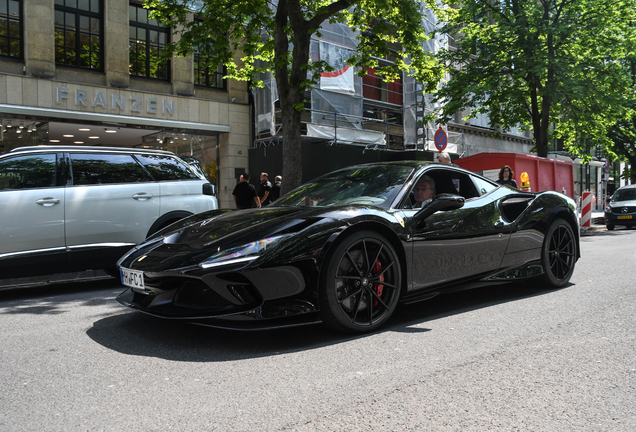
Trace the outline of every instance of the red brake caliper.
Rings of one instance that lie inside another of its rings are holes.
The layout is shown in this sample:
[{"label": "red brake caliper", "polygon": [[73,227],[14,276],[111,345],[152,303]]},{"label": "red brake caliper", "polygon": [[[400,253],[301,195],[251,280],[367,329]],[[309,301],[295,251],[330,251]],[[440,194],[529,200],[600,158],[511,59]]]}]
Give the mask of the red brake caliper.
[{"label": "red brake caliper", "polygon": [[[377,283],[376,283],[373,288],[378,297],[382,297],[383,288],[383,284]],[[382,266],[379,260],[377,260],[374,265],[373,268],[373,272],[376,274],[381,271],[382,267]],[[379,276],[379,281],[382,282],[384,281],[384,275]],[[377,306],[378,302],[376,299],[373,304],[374,307]]]}]

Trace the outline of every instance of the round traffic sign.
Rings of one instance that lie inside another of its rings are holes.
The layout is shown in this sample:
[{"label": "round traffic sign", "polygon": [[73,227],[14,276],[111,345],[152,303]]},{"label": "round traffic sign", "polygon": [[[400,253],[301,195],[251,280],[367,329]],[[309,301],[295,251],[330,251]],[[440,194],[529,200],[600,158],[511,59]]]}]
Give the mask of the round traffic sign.
[{"label": "round traffic sign", "polygon": [[436,148],[440,151],[440,152],[445,150],[447,146],[447,136],[445,132],[442,128],[441,125],[438,130],[436,132],[434,136],[434,140]]}]

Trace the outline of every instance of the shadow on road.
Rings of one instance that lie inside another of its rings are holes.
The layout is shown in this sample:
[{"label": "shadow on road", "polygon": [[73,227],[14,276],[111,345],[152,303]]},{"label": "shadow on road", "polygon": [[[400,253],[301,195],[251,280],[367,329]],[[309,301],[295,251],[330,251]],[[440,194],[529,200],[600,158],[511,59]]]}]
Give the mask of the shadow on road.
[{"label": "shadow on road", "polygon": [[[123,354],[154,357],[175,361],[198,362],[221,362],[277,355],[327,346],[374,335],[353,336],[332,331],[322,325],[314,325],[274,330],[243,332],[199,326],[176,320],[159,319],[136,311],[127,312],[97,320],[86,334],[98,344]],[[425,302],[400,306],[387,326],[378,332],[425,333],[431,330],[421,324],[437,319],[524,298],[552,293],[530,284],[518,283],[490,287],[440,296]]]}]

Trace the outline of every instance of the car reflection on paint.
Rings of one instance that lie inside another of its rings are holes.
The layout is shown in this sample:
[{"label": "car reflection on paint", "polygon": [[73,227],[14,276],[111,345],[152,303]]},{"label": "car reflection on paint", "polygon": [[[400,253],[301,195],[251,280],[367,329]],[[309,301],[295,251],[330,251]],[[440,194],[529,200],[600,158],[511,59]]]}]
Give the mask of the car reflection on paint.
[{"label": "car reflection on paint", "polygon": [[[387,322],[400,302],[409,303],[429,299],[437,294],[529,278],[546,287],[562,287],[571,279],[579,253],[579,231],[574,200],[555,192],[528,193],[505,187],[458,167],[425,162],[393,162],[354,166],[330,173],[293,190],[266,208],[235,211],[212,211],[187,218],[148,238],[121,258],[119,266],[129,288],[118,297],[119,303],[158,317],[186,320],[203,325],[245,330],[290,326],[321,322],[338,330],[356,333],[371,332]],[[435,197],[414,209],[413,187],[424,175],[434,179]]]}]

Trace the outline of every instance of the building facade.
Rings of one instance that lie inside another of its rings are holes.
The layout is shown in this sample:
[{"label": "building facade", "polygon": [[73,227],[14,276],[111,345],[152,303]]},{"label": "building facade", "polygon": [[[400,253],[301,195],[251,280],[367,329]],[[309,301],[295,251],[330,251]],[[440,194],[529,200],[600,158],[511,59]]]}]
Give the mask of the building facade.
[{"label": "building facade", "polygon": [[248,166],[248,150],[252,141],[250,107],[246,83],[223,79],[223,67],[209,68],[205,66],[205,54],[197,52],[188,58],[175,57],[165,63],[159,62],[159,55],[173,36],[170,29],[151,19],[141,3],[120,0],[0,0],[0,117],[2,124],[0,152],[27,145],[59,144],[159,148],[198,159],[210,181],[216,185],[219,205],[225,208],[233,207],[232,190],[236,183],[235,172]]}]

